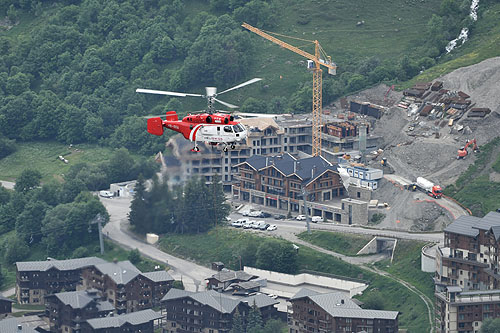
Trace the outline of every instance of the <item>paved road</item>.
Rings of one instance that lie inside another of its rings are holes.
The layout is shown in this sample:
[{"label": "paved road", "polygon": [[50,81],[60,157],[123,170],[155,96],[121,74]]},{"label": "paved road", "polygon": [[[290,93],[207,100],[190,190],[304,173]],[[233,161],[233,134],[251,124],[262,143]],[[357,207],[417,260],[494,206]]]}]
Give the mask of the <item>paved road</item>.
[{"label": "paved road", "polygon": [[8,189],[13,189],[15,184],[14,182],[5,181],[1,180],[0,183],[0,185]]},{"label": "paved road", "polygon": [[101,200],[110,215],[110,220],[103,229],[103,233],[109,238],[123,246],[134,249],[136,248],[144,255],[160,262],[166,263],[172,268],[169,272],[174,279],[183,281],[186,290],[196,291],[205,289],[204,279],[214,274],[214,272],[206,267],[201,266],[186,260],[178,258],[163,252],[154,246],[146,243],[123,231],[128,225],[127,215],[130,209],[130,199],[124,198],[115,198],[111,199],[101,198]]},{"label": "paved road", "polygon": [[[319,230],[358,234],[373,236],[389,237],[393,238],[441,243],[445,240],[442,232],[432,233],[411,233],[403,231],[399,231],[383,229],[375,229],[344,225],[328,222],[321,222],[317,223],[310,223],[311,230]],[[277,220],[270,218],[253,218],[245,217],[238,213],[233,213],[229,215],[233,221],[242,218],[261,221],[262,220],[272,224],[276,224],[278,228],[275,233],[280,236],[286,238],[288,233],[295,234],[307,230],[305,221],[289,220]]]},{"label": "paved road", "polygon": [[[453,200],[451,198],[443,197],[439,199],[434,199],[428,196],[424,195],[425,200],[435,202],[435,203],[448,211],[454,219],[458,218],[460,216],[465,215],[469,215],[469,213],[457,203]],[[383,177],[394,183],[396,183],[402,186],[407,185],[412,183],[409,180],[401,176],[390,174],[388,174]]]}]

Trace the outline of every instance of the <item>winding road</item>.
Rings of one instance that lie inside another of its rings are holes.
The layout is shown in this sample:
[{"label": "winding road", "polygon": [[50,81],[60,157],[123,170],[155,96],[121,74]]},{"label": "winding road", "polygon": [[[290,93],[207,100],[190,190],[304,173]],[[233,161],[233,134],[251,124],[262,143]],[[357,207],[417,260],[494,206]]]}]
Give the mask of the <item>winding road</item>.
[{"label": "winding road", "polygon": [[168,273],[175,279],[182,281],[186,290],[193,291],[205,290],[205,285],[204,280],[215,273],[206,267],[198,265],[192,262],[178,258],[161,251],[156,247],[146,243],[130,233],[123,231],[128,229],[128,220],[127,216],[130,209],[131,198],[118,198],[109,199],[105,198],[100,198],[110,215],[110,220],[103,229],[104,235],[115,242],[127,248],[133,249],[137,248],[142,255],[163,263],[168,264],[171,268]]}]

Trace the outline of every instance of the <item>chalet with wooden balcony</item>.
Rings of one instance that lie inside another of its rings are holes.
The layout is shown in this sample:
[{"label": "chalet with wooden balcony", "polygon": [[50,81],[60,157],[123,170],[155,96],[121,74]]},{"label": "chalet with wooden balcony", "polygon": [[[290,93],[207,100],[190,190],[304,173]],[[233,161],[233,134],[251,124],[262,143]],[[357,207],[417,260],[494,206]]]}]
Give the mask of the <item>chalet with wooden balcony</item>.
[{"label": "chalet with wooden balcony", "polygon": [[106,263],[105,260],[95,257],[82,258],[65,260],[55,260],[24,262],[16,262],[16,297],[19,304],[44,304],[45,295],[57,293],[63,290],[68,291],[74,291],[80,281],[82,270],[100,264]]},{"label": "chalet with wooden balcony", "polygon": [[277,318],[277,310],[274,306],[280,302],[264,294],[247,297],[238,298],[219,293],[213,290],[202,292],[191,292],[172,288],[162,300],[162,315],[164,315],[163,328],[167,333],[201,332],[211,332],[227,333],[231,330],[233,316],[237,310],[245,321],[251,308],[255,304],[260,310],[264,322],[271,318]]},{"label": "chalet with wooden balcony", "polygon": [[155,327],[159,326],[159,323],[162,317],[158,313],[150,309],[143,310],[126,314],[109,316],[104,318],[99,318],[89,319],[82,323],[81,333],[113,333],[130,332],[153,333],[155,332]]},{"label": "chalet with wooden balcony", "polygon": [[159,303],[161,299],[171,287],[174,279],[166,272],[157,272],[141,273],[133,264],[128,261],[121,261],[119,262],[105,263],[84,269],[82,273],[82,282],[81,289],[93,288],[99,290],[103,295],[116,309],[119,314],[132,312],[150,308]]},{"label": "chalet with wooden balcony", "polygon": [[297,333],[316,332],[320,333],[343,332],[370,332],[393,333],[398,332],[398,311],[387,311],[364,309],[360,308],[347,294],[336,292],[323,294],[304,288],[290,299],[291,307],[288,314],[288,324],[290,333]]},{"label": "chalet with wooden balcony", "polygon": [[298,159],[287,153],[279,156],[252,156],[244,162],[237,165],[239,173],[237,181],[233,186],[233,196],[239,200],[268,207],[298,212],[303,190],[307,191],[308,201],[318,203],[324,203],[344,195],[344,187],[336,165],[319,156],[302,159]]},{"label": "chalet with wooden balcony", "polygon": [[101,300],[101,294],[96,290],[89,290],[81,291],[63,292],[45,296],[46,306],[46,315],[50,323],[50,328],[52,332],[59,332],[80,333],[82,322],[88,319],[105,317],[116,310],[108,301]]}]

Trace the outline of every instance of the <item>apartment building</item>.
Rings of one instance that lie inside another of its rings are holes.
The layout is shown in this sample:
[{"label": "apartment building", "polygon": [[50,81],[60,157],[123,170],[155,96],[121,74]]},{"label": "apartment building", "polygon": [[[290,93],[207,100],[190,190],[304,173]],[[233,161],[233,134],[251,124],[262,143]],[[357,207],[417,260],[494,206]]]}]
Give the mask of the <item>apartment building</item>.
[{"label": "apartment building", "polygon": [[493,318],[500,318],[500,290],[487,290],[463,291],[461,287],[457,286],[447,286],[444,291],[436,292],[436,318],[438,326],[438,332],[447,333],[478,333],[484,319]]},{"label": "apartment building", "polygon": [[95,318],[105,317],[115,310],[113,306],[106,300],[101,300],[101,294],[96,290],[87,290],[83,291],[77,291],[57,293],[45,296],[46,315],[49,320],[51,332],[58,332],[81,333],[81,325],[85,320]]},{"label": "apartment building", "polygon": [[203,292],[191,292],[172,288],[162,300],[162,313],[165,317],[163,324],[164,332],[169,333],[199,332],[210,333],[228,333],[231,329],[233,316],[237,308],[239,313],[245,320],[254,303],[259,309],[264,322],[271,318],[277,318],[277,310],[274,306],[280,302],[264,294],[239,298],[233,297],[211,290]]},{"label": "apartment building", "polygon": [[310,332],[327,333],[364,332],[373,333],[377,332],[386,333],[393,333],[398,332],[398,311],[387,311],[363,309],[345,294],[340,292],[325,293],[323,294],[304,288],[303,288],[288,301],[292,304],[288,312],[288,324],[290,333],[303,333]]},{"label": "apartment building", "polygon": [[291,304],[288,314],[288,326],[291,333],[297,333],[316,332],[320,333],[343,332],[366,332],[371,333],[378,332],[393,333],[398,332],[398,311],[387,311],[363,309],[358,305],[346,294],[339,292],[335,292],[322,294],[315,291],[303,288],[289,300]]},{"label": "apartment building", "polygon": [[65,260],[56,260],[21,262],[16,262],[16,297],[19,304],[38,304],[43,305],[45,300],[45,295],[61,292],[62,290],[69,291],[74,291],[80,281],[82,269],[105,263],[105,260],[95,257],[82,258]]},{"label": "apartment building", "polygon": [[100,264],[90,267],[85,268],[82,273],[82,283],[79,289],[96,289],[102,293],[103,297],[109,301],[116,309],[119,314],[132,312],[150,308],[159,303],[158,297],[162,296],[171,287],[173,280],[167,272],[162,273],[158,272],[142,273],[132,264],[128,261],[115,262]]},{"label": "apartment building", "polygon": [[499,317],[500,301],[500,276],[499,272],[500,236],[500,213],[492,212],[481,218],[472,216],[461,216],[444,229],[445,243],[443,247],[438,248],[436,255],[436,273],[434,278],[435,282],[436,309],[438,325],[441,333],[470,332],[475,332],[479,331],[482,321],[487,318]]},{"label": "apartment building", "polygon": [[298,159],[287,153],[278,156],[253,156],[244,162],[237,165],[239,175],[232,187],[233,199],[284,211],[304,213],[303,200],[303,190],[307,191],[307,196],[309,204],[309,215],[320,216],[324,219],[348,224],[352,224],[355,219],[357,223],[367,223],[367,202],[349,198],[345,198],[345,188],[336,166],[322,157],[313,157]]},{"label": "apartment building", "polygon": [[110,316],[103,318],[99,318],[89,319],[83,322],[82,325],[81,333],[127,333],[131,332],[150,333],[155,333],[155,327],[158,326],[162,316],[150,309],[130,313],[119,315]]}]

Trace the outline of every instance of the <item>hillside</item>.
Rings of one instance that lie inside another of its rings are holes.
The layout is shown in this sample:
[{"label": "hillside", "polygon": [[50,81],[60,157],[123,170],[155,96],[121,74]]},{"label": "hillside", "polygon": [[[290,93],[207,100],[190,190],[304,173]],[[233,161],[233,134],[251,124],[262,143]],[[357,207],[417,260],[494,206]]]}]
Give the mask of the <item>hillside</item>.
[{"label": "hillside", "polygon": [[485,44],[488,34],[497,32],[498,5],[491,1],[481,1],[478,22],[472,27],[471,40],[448,56],[442,56],[447,41],[454,38],[467,20],[468,11],[467,2],[432,0],[333,1],[286,1],[282,0],[198,1],[161,0],[144,2],[108,1],[100,4],[89,0],[69,3],[62,1],[48,3],[28,1],[0,4],[0,8],[8,17],[1,22],[0,41],[0,132],[8,139],[20,141],[56,140],[65,143],[97,143],[115,147],[125,147],[143,154],[151,154],[160,150],[165,138],[155,138],[145,133],[143,115],[163,113],[165,106],[183,113],[204,108],[204,100],[171,98],[139,95],[134,92],[137,87],[202,93],[204,85],[217,85],[221,90],[258,75],[264,79],[261,83],[225,95],[225,100],[241,106],[244,112],[308,112],[311,104],[311,75],[305,68],[305,59],[239,27],[243,21],[264,29],[274,31],[284,40],[311,52],[309,40],[319,39],[324,49],[338,65],[338,74],[335,78],[324,74],[323,101],[325,105],[338,97],[380,82],[403,82],[417,75],[420,70],[444,65],[449,60],[467,54],[475,45],[478,61],[499,51]]}]

